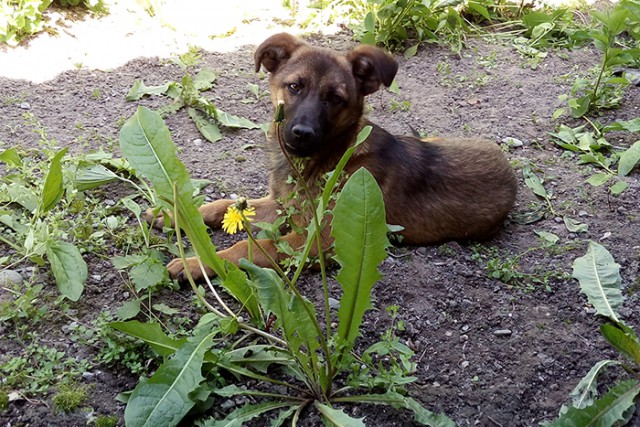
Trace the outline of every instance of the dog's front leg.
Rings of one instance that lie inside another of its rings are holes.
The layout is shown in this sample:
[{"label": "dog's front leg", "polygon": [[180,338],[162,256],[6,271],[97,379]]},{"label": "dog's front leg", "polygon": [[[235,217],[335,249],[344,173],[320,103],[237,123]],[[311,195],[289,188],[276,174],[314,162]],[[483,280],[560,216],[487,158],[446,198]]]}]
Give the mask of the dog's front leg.
[{"label": "dog's front leg", "polygon": [[[213,229],[220,228],[226,211],[229,207],[235,203],[235,200],[229,199],[221,199],[201,206],[199,210],[206,225]],[[274,222],[277,217],[277,212],[279,205],[271,196],[267,196],[259,199],[248,200],[248,205],[255,208],[256,216],[251,219],[254,221]],[[144,219],[156,228],[161,230],[165,225],[165,215],[161,212],[155,217],[152,209],[147,209],[144,215]],[[172,218],[171,227],[175,225]]]},{"label": "dog's front leg", "polygon": [[[254,245],[252,249],[253,263],[261,267],[273,267],[272,261],[279,264],[288,256],[277,250],[274,241],[267,239],[260,239],[256,241],[262,250]],[[237,243],[231,247],[217,252],[218,256],[238,266],[241,259],[249,259],[249,240],[244,240]],[[184,273],[184,265],[181,259],[178,258],[171,261],[167,266],[170,277],[179,279],[181,281],[186,280],[186,276]],[[285,241],[295,250],[302,250],[306,240],[306,236],[294,232],[290,232],[281,239]],[[195,281],[201,281],[204,277],[196,257],[187,258],[187,267]],[[332,244],[332,240],[327,233],[322,232],[322,242],[323,254],[327,254]],[[311,247],[310,256],[314,257],[318,256],[317,244]],[[209,268],[205,266],[205,271],[207,276],[212,277],[216,274]]]}]

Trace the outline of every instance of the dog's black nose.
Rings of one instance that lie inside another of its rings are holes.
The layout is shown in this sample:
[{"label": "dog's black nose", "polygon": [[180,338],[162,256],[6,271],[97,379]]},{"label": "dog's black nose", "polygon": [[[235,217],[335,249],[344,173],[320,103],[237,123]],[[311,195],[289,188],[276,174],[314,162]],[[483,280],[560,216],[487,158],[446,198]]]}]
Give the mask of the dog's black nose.
[{"label": "dog's black nose", "polygon": [[315,138],[315,132],[313,128],[309,126],[301,124],[297,124],[292,127],[291,131],[296,138],[300,140],[309,140]]}]

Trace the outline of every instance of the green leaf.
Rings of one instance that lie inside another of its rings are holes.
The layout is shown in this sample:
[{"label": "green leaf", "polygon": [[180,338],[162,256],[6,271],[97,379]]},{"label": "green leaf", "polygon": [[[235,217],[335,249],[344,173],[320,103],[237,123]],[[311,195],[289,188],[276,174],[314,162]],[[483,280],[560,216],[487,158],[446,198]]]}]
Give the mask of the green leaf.
[{"label": "green leaf", "polygon": [[124,322],[112,322],[107,325],[119,331],[144,341],[154,352],[163,357],[168,357],[182,347],[187,342],[185,338],[179,340],[171,338],[165,334],[159,323],[144,323],[135,320]]},{"label": "green leaf", "polygon": [[640,140],[635,142],[632,146],[623,152],[620,157],[618,167],[618,174],[621,176],[625,176],[629,174],[638,163],[640,160]]},{"label": "green leaf", "polygon": [[611,175],[607,173],[596,173],[588,178],[586,182],[595,187],[600,186],[606,183],[611,177]]},{"label": "green leaf", "polygon": [[549,243],[554,244],[558,242],[560,238],[555,234],[550,232],[540,231],[534,230],[535,234],[536,234],[543,240]]},{"label": "green leaf", "polygon": [[227,276],[224,264],[217,254],[216,249],[209,236],[201,214],[193,202],[192,194],[194,189],[186,169],[177,156],[177,149],[172,140],[168,129],[159,115],[155,112],[143,107],[139,107],[135,114],[123,125],[120,134],[120,143],[122,151],[133,168],[151,181],[155,189],[160,196],[162,208],[169,210],[173,207],[174,195],[173,189],[175,184],[177,194],[176,207],[178,225],[184,230],[192,244],[196,253],[206,265],[213,269],[223,280]]},{"label": "green leaf", "polygon": [[70,243],[57,241],[48,241],[46,249],[47,259],[49,260],[56,282],[58,289],[63,296],[73,301],[78,301],[83,291],[88,272],[86,263],[77,247]]},{"label": "green leaf", "polygon": [[210,69],[203,69],[194,77],[193,82],[194,87],[199,91],[203,91],[211,89],[214,85],[215,81],[217,77],[214,71]]},{"label": "green leaf", "polygon": [[388,405],[398,409],[407,409],[413,412],[415,421],[420,424],[432,427],[456,427],[455,422],[443,414],[435,414],[423,407],[419,402],[412,398],[403,396],[395,392],[389,391],[383,394],[377,394],[359,395],[334,398],[333,402],[347,402],[358,403],[379,404]]},{"label": "green leaf", "polygon": [[222,283],[224,288],[234,296],[251,315],[252,319],[260,321],[262,316],[255,293],[255,289],[250,284],[245,273],[243,272],[234,265],[229,265],[228,268],[227,276]]},{"label": "green leaf", "polygon": [[606,323],[601,326],[601,332],[610,344],[631,360],[640,365],[640,343],[638,337],[632,329],[622,323],[614,324],[610,323]]},{"label": "green leaf", "polygon": [[79,167],[75,174],[74,183],[74,187],[79,190],[82,191],[93,189],[105,184],[119,179],[118,175],[113,172],[102,165],[98,164],[93,164],[91,165],[83,166]]},{"label": "green leaf", "polygon": [[40,201],[40,212],[45,213],[54,207],[61,199],[64,193],[62,168],[61,163],[61,158],[65,155],[69,148],[64,148],[57,153],[52,159],[46,176]]},{"label": "green leaf", "polygon": [[8,165],[17,166],[21,166],[22,162],[21,158],[16,148],[10,148],[5,150],[0,153],[0,161],[4,162]]},{"label": "green leaf", "polygon": [[631,418],[635,409],[634,401],[640,390],[640,383],[635,380],[628,380],[619,383],[608,391],[603,397],[597,400],[591,405],[585,408],[580,409],[571,407],[563,414],[558,417],[555,421],[541,424],[547,427],[571,427],[584,426],[601,427],[618,425],[620,426],[625,425]]},{"label": "green leaf", "polygon": [[229,114],[217,108],[217,118],[221,125],[228,127],[234,128],[253,129],[257,129],[261,127],[257,124],[256,124],[245,118],[244,118]]},{"label": "green leaf", "polygon": [[620,289],[621,283],[621,278],[619,272],[619,266],[606,248],[596,242],[590,241],[587,253],[582,257],[577,258],[573,264],[573,270],[572,277],[579,281],[582,292],[586,294],[590,303],[593,305],[599,315],[605,316],[618,323],[618,309],[622,305],[623,299]]},{"label": "green leaf", "polygon": [[246,422],[267,412],[283,408],[294,406],[291,402],[266,402],[265,403],[255,404],[248,403],[229,414],[225,419],[221,420],[210,419],[200,423],[200,427],[241,427]]},{"label": "green leaf", "polygon": [[132,318],[136,316],[140,313],[141,306],[139,298],[134,300],[131,300],[124,303],[117,309],[116,313],[116,317],[121,320],[127,320]]},{"label": "green leaf", "polygon": [[602,131],[603,133],[611,131],[621,131],[636,132],[640,132],[640,117],[638,117],[627,121],[623,121],[615,122],[611,124],[604,127]]},{"label": "green leaf", "polygon": [[276,318],[276,328],[282,329],[284,337],[287,342],[289,351],[299,362],[302,368],[306,370],[309,375],[317,360],[318,341],[319,333],[317,327],[317,318],[314,306],[307,300],[292,294],[285,289],[281,278],[272,270],[258,267],[243,258],[241,262],[241,267],[249,272],[252,279],[262,306],[268,313],[273,313]]},{"label": "green leaf", "polygon": [[340,193],[334,207],[331,233],[335,240],[335,258],[342,268],[336,277],[343,291],[338,314],[339,321],[338,336],[347,346],[344,351],[349,351],[358,335],[363,315],[371,306],[371,291],[373,286],[381,277],[377,267],[386,257],[386,249],[388,245],[385,209],[382,193],[371,173],[364,168],[360,168],[349,179]]},{"label": "green leaf", "polygon": [[188,113],[194,122],[199,131],[203,136],[206,139],[211,142],[216,142],[222,139],[222,134],[219,129],[217,125],[210,120],[202,113],[192,107],[188,108]]},{"label": "green leaf", "polygon": [[326,425],[338,427],[366,427],[362,420],[365,418],[356,419],[351,417],[344,413],[344,411],[339,409],[334,409],[327,405],[323,404],[316,400],[315,399],[314,405],[321,414]]},{"label": "green leaf", "polygon": [[133,391],[128,401],[124,414],[126,426],[137,427],[174,426],[178,424],[194,405],[194,401],[189,398],[189,394],[196,390],[204,378],[201,373],[205,352],[211,347],[213,334],[202,337],[193,337],[166,362],[146,381],[139,383]]},{"label": "green leaf", "polygon": [[129,273],[131,279],[135,287],[136,291],[140,292],[151,287],[158,285],[168,278],[167,271],[162,261],[158,257],[152,256],[147,256],[143,261],[133,266]]},{"label": "green leaf", "polygon": [[[583,379],[578,384],[571,393],[572,405],[575,408],[580,409],[592,405],[598,394],[598,378],[605,368],[611,365],[619,365],[620,362],[613,360],[604,360],[595,364]],[[569,408],[563,407],[560,412],[563,413]]]},{"label": "green leaf", "polygon": [[142,79],[135,81],[132,87],[127,94],[125,98],[128,101],[133,101],[141,99],[144,95],[161,95],[166,94],[172,82],[168,82],[163,85],[157,86],[151,86],[149,87],[145,85]]},{"label": "green leaf", "polygon": [[628,184],[626,182],[619,180],[617,180],[610,188],[611,193],[615,196],[618,196],[628,188]]},{"label": "green leaf", "polygon": [[569,217],[565,215],[563,219],[565,226],[569,232],[576,233],[583,233],[588,231],[588,225],[584,223],[582,223]]},{"label": "green leaf", "polygon": [[537,195],[544,198],[548,198],[548,194],[545,188],[544,188],[542,180],[528,167],[524,167],[523,170],[524,181],[526,186],[528,187]]},{"label": "green leaf", "polygon": [[416,44],[406,49],[404,53],[405,58],[409,59],[416,55],[419,44]]}]

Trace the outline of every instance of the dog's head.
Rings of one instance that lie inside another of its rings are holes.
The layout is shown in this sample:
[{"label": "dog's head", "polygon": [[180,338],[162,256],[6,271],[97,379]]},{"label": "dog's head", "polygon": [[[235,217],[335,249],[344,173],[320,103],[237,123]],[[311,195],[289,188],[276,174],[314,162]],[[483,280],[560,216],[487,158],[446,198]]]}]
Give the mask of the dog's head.
[{"label": "dog's head", "polygon": [[256,73],[262,65],[270,74],[271,95],[274,106],[283,101],[286,123],[283,136],[285,148],[290,154],[300,157],[310,157],[328,150],[336,150],[335,144],[350,141],[362,114],[364,97],[378,90],[381,85],[390,86],[399,67],[394,58],[380,49],[370,46],[361,46],[344,55],[332,50],[310,46],[303,41],[287,33],[280,33],[269,38],[260,45],[255,53]]}]

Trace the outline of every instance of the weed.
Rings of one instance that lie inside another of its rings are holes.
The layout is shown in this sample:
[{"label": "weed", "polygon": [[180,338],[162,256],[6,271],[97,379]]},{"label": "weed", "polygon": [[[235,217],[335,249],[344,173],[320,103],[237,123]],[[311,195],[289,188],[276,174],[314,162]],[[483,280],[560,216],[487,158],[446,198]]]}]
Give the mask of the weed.
[{"label": "weed", "polygon": [[392,100],[389,107],[389,111],[392,112],[400,111],[407,112],[410,110],[411,106],[412,105],[410,101],[406,100],[399,102],[395,100]]},{"label": "weed", "polygon": [[85,402],[87,396],[87,392],[85,387],[78,386],[77,384],[70,384],[62,387],[54,396],[52,400],[56,411],[61,412],[72,412]]},{"label": "weed", "polygon": [[[306,262],[299,263],[288,276],[275,261],[272,269],[262,269],[246,260],[240,262],[251,278],[232,264],[222,262],[206,231],[202,218],[193,202],[193,188],[189,185],[186,170],[175,156],[175,148],[160,117],[147,109],[139,108],[137,113],[121,130],[122,151],[131,159],[145,159],[134,163],[135,168],[150,177],[167,177],[152,180],[164,209],[172,211],[177,224],[178,245],[184,258],[179,231],[185,232],[202,262],[216,272],[223,288],[240,303],[252,321],[248,323],[224,303],[211,283],[207,283],[209,291],[215,294],[218,306],[208,303],[185,269],[195,294],[209,311],[188,338],[176,339],[164,334],[157,323],[121,322],[111,323],[114,328],[145,340],[166,360],[148,381],[141,381],[129,397],[124,419],[154,417],[154,423],[165,421],[155,408],[180,403],[181,412],[173,414],[176,420],[183,418],[195,403],[188,395],[204,386],[210,392],[226,396],[250,395],[264,397],[263,403],[250,402],[227,416],[223,423],[242,423],[269,411],[278,410],[281,421],[292,417],[295,424],[303,408],[311,404],[326,418],[355,421],[346,413],[331,406],[336,403],[376,403],[411,409],[422,423],[453,424],[447,417],[432,414],[411,398],[403,395],[403,385],[413,381],[408,375],[415,368],[409,360],[413,353],[398,341],[394,331],[402,327],[402,323],[396,321],[397,309],[391,309],[392,327],[380,343],[364,355],[382,376],[378,377],[367,374],[356,378],[344,388],[337,388],[337,381],[352,372],[353,362],[352,350],[365,312],[370,306],[372,286],[379,277],[377,266],[386,256],[387,230],[381,193],[372,176],[364,169],[359,170],[344,184],[332,210],[332,227],[337,261],[343,267],[335,278],[344,290],[337,316],[337,329],[332,327],[324,256],[318,259],[323,284],[325,320],[324,326],[313,305],[299,293],[296,284]],[[356,143],[339,162],[318,198],[308,197],[313,220],[306,231],[307,241],[298,254],[305,261],[313,247],[321,244],[320,231],[325,225],[324,213],[332,200],[344,167],[357,145],[365,139],[370,128],[366,128]],[[221,370],[230,370],[240,375],[283,386],[283,392],[269,394],[258,389],[245,391],[233,384],[222,387],[219,381]],[[152,130],[162,129],[165,137],[153,151],[140,152],[136,140]],[[238,202],[235,218],[246,230],[252,250],[262,250],[244,213],[247,207]],[[289,374],[284,381],[267,372],[264,367],[283,364]],[[168,387],[181,392],[170,397],[159,391]],[[354,235],[366,237],[366,243],[352,237],[354,226],[362,229]],[[278,136],[282,113],[280,108],[274,125]],[[383,354],[388,366],[374,363]],[[386,393],[378,394],[374,388],[379,385]],[[246,357],[256,358],[262,369]],[[228,338],[237,334],[244,334],[237,340]],[[158,168],[169,174],[157,175]],[[300,191],[310,192],[304,185]],[[291,162],[294,172],[299,169]]]},{"label": "weed", "polygon": [[101,92],[99,88],[96,88],[92,90],[91,94],[94,99],[97,100],[101,97]]},{"label": "weed", "polygon": [[95,427],[117,427],[118,417],[112,415],[108,416],[106,415],[102,415],[95,418]]},{"label": "weed", "polygon": [[0,390],[0,411],[4,411],[8,408],[9,402],[9,396],[6,392],[1,389]]},{"label": "weed", "polygon": [[212,70],[203,69],[192,78],[187,72],[180,83],[171,81],[159,86],[146,86],[142,80],[136,80],[126,96],[126,101],[136,101],[145,96],[167,96],[172,100],[169,104],[159,109],[161,115],[174,113],[181,109],[186,107],[189,115],[204,138],[211,142],[216,142],[222,138],[222,134],[218,125],[233,128],[255,129],[260,127],[247,119],[229,114],[219,109],[209,100],[203,96],[201,92],[206,91],[214,87],[217,76]]}]

